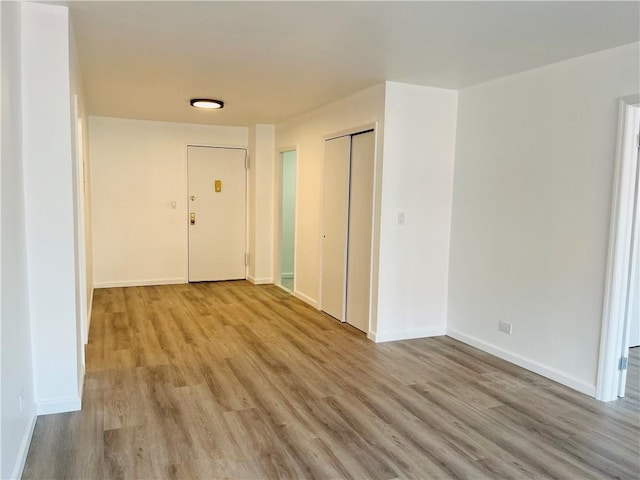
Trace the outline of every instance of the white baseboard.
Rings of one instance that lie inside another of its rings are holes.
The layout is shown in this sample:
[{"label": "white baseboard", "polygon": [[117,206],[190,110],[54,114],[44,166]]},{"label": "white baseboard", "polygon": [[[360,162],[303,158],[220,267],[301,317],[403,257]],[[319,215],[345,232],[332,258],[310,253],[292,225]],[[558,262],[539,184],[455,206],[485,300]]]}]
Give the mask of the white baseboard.
[{"label": "white baseboard", "polygon": [[31,419],[29,424],[26,428],[20,444],[10,479],[20,479],[22,476],[28,453],[29,448],[36,423],[37,417],[35,414]]},{"label": "white baseboard", "polygon": [[98,282],[94,284],[94,288],[109,288],[120,287],[143,286],[165,285],[180,284],[188,283],[187,279],[182,277],[182,278],[155,279],[137,280],[110,281],[108,282]]},{"label": "white baseboard", "polygon": [[587,395],[595,397],[595,386],[582,381],[553,368],[525,358],[507,351],[481,340],[453,330],[448,329],[446,335],[479,349],[514,364],[564,385]]},{"label": "white baseboard", "polygon": [[317,309],[318,309],[318,301],[296,290],[293,293],[294,296],[299,299]]},{"label": "white baseboard", "polygon": [[429,328],[406,330],[392,331],[380,332],[372,331],[368,333],[367,337],[377,343],[380,343],[392,341],[397,341],[446,335],[446,327],[440,327],[438,328]]},{"label": "white baseboard", "polygon": [[36,410],[38,415],[43,415],[76,411],[81,410],[81,397],[69,397],[54,400],[36,401]]},{"label": "white baseboard", "polygon": [[247,276],[247,280],[252,283],[256,285],[272,284],[273,283],[273,279],[269,277],[259,278],[255,278],[251,276]]},{"label": "white baseboard", "polygon": [[284,279],[290,279],[294,278],[294,273],[281,273],[281,278]]}]

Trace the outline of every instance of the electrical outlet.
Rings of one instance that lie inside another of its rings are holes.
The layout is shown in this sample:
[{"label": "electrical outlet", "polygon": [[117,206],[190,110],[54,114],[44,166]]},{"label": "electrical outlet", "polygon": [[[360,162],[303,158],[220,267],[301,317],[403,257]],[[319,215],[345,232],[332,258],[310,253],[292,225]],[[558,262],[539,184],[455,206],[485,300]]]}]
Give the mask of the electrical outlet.
[{"label": "electrical outlet", "polygon": [[499,331],[503,332],[507,334],[511,335],[512,331],[512,326],[510,323],[502,321],[499,321]]},{"label": "electrical outlet", "polygon": [[23,413],[23,401],[24,393],[24,389],[25,388],[21,389],[18,400],[19,400],[19,409],[20,413]]}]

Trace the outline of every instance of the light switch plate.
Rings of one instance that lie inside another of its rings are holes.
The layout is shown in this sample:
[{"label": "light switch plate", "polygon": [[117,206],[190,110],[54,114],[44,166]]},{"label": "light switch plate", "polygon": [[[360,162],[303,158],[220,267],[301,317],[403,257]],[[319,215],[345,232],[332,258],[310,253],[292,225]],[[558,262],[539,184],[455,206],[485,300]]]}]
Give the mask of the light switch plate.
[{"label": "light switch plate", "polygon": [[507,334],[511,335],[512,331],[512,324],[503,321],[499,321],[499,331],[503,332]]}]

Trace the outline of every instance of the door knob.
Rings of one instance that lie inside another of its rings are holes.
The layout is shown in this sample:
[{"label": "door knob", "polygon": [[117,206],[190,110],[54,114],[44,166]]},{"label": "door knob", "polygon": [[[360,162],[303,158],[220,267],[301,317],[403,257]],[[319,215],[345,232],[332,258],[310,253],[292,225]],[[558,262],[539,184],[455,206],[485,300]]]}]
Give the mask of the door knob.
[{"label": "door knob", "polygon": [[190,214],[190,223],[191,225],[195,225],[196,221],[195,218],[195,214],[196,213],[192,212]]},{"label": "door knob", "polygon": [[195,195],[191,195],[190,198],[191,201],[195,201],[196,198]]}]

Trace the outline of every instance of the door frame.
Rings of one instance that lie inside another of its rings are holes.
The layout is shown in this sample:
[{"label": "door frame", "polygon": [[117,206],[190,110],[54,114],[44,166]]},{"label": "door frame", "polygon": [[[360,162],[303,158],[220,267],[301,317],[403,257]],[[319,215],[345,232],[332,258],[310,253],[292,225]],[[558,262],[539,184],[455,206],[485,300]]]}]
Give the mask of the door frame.
[{"label": "door frame", "polygon": [[245,182],[245,248],[245,281],[248,276],[248,264],[247,260],[249,232],[249,217],[248,212],[249,204],[248,191],[249,193],[248,176],[248,168],[249,164],[248,151],[248,146],[228,145],[200,144],[198,143],[186,143],[184,150],[184,176],[183,180],[184,184],[184,200],[185,202],[183,211],[185,220],[184,227],[185,251],[184,263],[186,272],[185,283],[189,284],[189,202],[188,159],[188,151],[189,147],[215,148],[224,149],[243,150],[245,154],[245,172],[244,176]]},{"label": "door frame", "polygon": [[614,172],[612,203],[602,319],[602,324],[596,387],[596,400],[610,401],[618,398],[621,381],[620,360],[628,341],[629,332],[625,325],[625,312],[628,294],[629,276],[630,248],[632,244],[636,173],[638,167],[637,152],[630,151],[636,140],[631,123],[634,110],[640,102],[640,94],[623,97],[619,101],[618,133]]},{"label": "door frame", "polygon": [[84,121],[80,113],[78,95],[74,95],[74,112],[75,158],[74,173],[76,210],[75,214],[76,220],[75,228],[77,259],[77,298],[80,320],[80,333],[81,341],[79,348],[81,352],[82,364],[85,365],[85,355],[83,346],[88,344],[89,322],[87,290],[86,249],[85,204],[86,200],[85,196],[84,147]]},{"label": "door frame", "polygon": [[[323,233],[324,229],[322,209],[324,204],[324,185],[325,149],[326,141],[345,136],[351,136],[373,130],[375,137],[375,145],[373,166],[374,170],[373,175],[374,179],[372,205],[372,214],[371,257],[369,287],[369,317],[367,337],[373,338],[372,333],[375,329],[375,325],[377,317],[377,311],[373,308],[377,303],[377,286],[379,242],[379,225],[381,201],[379,194],[381,187],[381,156],[378,147],[379,136],[378,131],[379,127],[377,119],[372,121],[322,136],[321,163],[321,179],[320,183],[321,203],[320,213],[318,222],[319,226],[319,239],[317,309],[322,311],[322,289]],[[341,321],[346,324],[346,317]],[[344,308],[346,312],[346,300]]]},{"label": "door frame", "polygon": [[298,230],[299,210],[298,206],[299,198],[299,192],[298,188],[299,182],[299,164],[298,145],[289,145],[276,148],[276,160],[274,164],[274,221],[275,231],[273,247],[273,259],[274,257],[273,272],[274,284],[281,287],[281,258],[280,258],[282,238],[282,216],[281,212],[282,208],[282,167],[283,169],[282,157],[282,153],[295,151],[296,157],[296,174],[295,197],[295,208],[294,219],[295,223],[294,236],[294,281],[292,293],[294,296],[296,292],[296,267],[297,263],[295,257],[298,247]]}]

